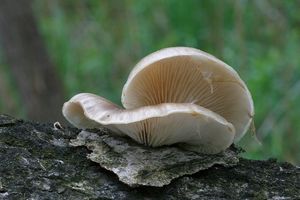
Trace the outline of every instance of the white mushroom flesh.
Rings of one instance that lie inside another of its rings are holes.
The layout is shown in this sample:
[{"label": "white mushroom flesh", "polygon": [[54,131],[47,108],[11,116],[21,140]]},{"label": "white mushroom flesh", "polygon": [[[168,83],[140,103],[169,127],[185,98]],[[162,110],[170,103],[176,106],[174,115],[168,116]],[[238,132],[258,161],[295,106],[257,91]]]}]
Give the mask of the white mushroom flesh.
[{"label": "white mushroom flesh", "polygon": [[235,140],[240,139],[248,129],[254,114],[253,104],[251,96],[246,86],[235,71],[229,66],[204,52],[190,48],[183,48],[179,47],[166,49],[156,52],[148,56],[138,63],[129,76],[128,80],[123,89],[122,98],[122,103],[126,109],[138,108],[142,106],[155,105],[162,103],[193,103],[208,109],[220,115],[234,125],[236,131]]},{"label": "white mushroom flesh", "polygon": [[187,103],[167,103],[151,106],[147,106],[134,109],[125,110],[120,108],[114,104],[96,95],[86,93],[82,93],[75,96],[69,101],[64,104],[63,111],[64,116],[74,125],[78,127],[78,118],[81,123],[84,122],[81,126],[86,127],[96,127],[93,125],[98,124],[113,130],[117,133],[126,135],[138,142],[150,146],[157,146],[168,145],[178,143],[184,143],[186,147],[193,147],[194,151],[211,154],[221,152],[231,145],[235,134],[234,126],[219,115],[198,105]]},{"label": "white mushroom flesh", "polygon": [[70,123],[79,128],[98,128],[103,126],[120,135],[126,135],[140,143],[154,147],[179,143],[183,143],[185,148],[202,153],[217,153],[224,150],[232,144],[234,140],[239,140],[248,129],[254,114],[254,109],[251,95],[245,84],[231,67],[214,57],[197,49],[181,47],[174,47],[161,50],[147,56],[137,64],[130,74],[122,92],[122,101],[124,109],[101,97],[87,93],[78,94],[63,105],[63,114]]}]

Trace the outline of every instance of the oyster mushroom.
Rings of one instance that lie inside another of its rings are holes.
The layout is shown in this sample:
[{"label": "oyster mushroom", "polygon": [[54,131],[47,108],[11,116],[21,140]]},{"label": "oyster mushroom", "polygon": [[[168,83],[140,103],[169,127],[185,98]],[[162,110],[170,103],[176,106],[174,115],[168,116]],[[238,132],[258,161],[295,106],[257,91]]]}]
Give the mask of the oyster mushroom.
[{"label": "oyster mushroom", "polygon": [[122,102],[124,109],[103,98],[93,94],[85,93],[78,94],[65,103],[62,110],[64,116],[70,123],[79,128],[92,128],[105,127],[120,135],[126,135],[138,142],[152,147],[181,143],[184,148],[198,152],[212,154],[221,152],[243,136],[248,129],[254,114],[253,102],[250,93],[245,84],[231,67],[209,54],[196,49],[184,47],[174,47],[160,50],[147,56],[138,63],[131,72],[122,92]]}]

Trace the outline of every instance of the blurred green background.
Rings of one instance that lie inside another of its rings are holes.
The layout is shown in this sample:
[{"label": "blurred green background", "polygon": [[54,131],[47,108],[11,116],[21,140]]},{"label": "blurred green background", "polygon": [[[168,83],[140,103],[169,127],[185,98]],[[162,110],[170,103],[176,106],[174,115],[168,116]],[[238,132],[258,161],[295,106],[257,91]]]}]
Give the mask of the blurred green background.
[{"label": "blurred green background", "polygon": [[[242,0],[238,1],[230,0],[212,0],[208,1],[178,0],[161,1],[157,0],[115,0],[109,1],[87,0],[34,0],[33,5],[34,15],[37,21],[38,28],[42,35],[47,50],[59,73],[65,87],[66,99],[79,92],[88,92],[98,94],[120,104],[120,96],[122,88],[132,67],[142,58],[148,54],[159,49],[172,46],[188,46],[198,48],[214,55],[235,68],[246,83],[253,96],[256,114],[255,119],[256,135],[261,144],[249,133],[239,144],[248,151],[243,155],[248,158],[261,159],[272,157],[291,162],[295,164],[300,164],[300,20],[300,1],[264,0]],[[17,102],[9,107],[0,101],[0,111],[19,117],[27,117],[25,112],[9,68],[5,62],[4,56],[0,53],[0,65],[8,90]]]}]

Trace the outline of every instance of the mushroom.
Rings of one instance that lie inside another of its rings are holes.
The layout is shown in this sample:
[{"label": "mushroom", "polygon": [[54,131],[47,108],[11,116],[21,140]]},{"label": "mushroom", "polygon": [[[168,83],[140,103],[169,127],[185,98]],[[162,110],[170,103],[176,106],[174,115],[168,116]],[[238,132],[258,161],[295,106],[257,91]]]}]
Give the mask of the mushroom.
[{"label": "mushroom", "polygon": [[145,57],[132,70],[122,92],[122,102],[124,109],[97,95],[86,93],[77,94],[64,104],[62,111],[64,116],[70,123],[79,128],[95,128],[106,127],[116,134],[128,136],[140,143],[154,147],[179,143],[186,149],[202,153],[213,154],[221,152],[230,146],[234,141],[238,141],[248,130],[254,114],[254,109],[251,95],[247,87],[236,72],[228,65],[209,54],[193,48],[183,47],[173,47],[160,50]]}]

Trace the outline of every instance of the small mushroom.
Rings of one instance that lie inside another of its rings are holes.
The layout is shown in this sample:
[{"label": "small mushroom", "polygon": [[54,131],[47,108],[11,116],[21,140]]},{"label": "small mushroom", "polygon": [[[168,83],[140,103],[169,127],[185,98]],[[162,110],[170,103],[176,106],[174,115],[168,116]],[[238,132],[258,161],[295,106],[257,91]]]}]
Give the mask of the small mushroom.
[{"label": "small mushroom", "polygon": [[160,50],[147,56],[138,63],[131,72],[122,92],[122,102],[124,109],[101,97],[93,94],[83,93],[76,95],[64,104],[62,111],[66,119],[76,127],[85,129],[105,127],[120,135],[126,135],[140,143],[154,147],[179,143],[185,148],[194,151],[211,154],[219,153],[229,147],[234,141],[238,141],[248,129],[254,114],[253,102],[250,93],[245,84],[231,67],[209,54],[196,49],[184,47],[174,47]]}]

